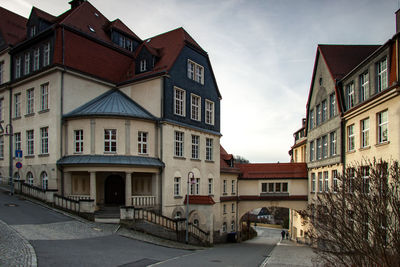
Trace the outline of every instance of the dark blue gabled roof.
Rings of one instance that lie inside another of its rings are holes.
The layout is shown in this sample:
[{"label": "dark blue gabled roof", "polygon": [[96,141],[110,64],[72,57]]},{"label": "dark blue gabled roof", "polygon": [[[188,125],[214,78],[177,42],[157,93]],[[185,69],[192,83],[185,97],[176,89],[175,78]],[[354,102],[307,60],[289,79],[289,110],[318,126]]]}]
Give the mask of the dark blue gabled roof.
[{"label": "dark blue gabled roof", "polygon": [[67,118],[79,117],[94,116],[116,116],[129,117],[152,120],[156,120],[157,119],[146,110],[122,92],[116,89],[113,89],[103,94],[81,106],[67,114],[62,117]]},{"label": "dark blue gabled roof", "polygon": [[57,161],[57,165],[130,165],[142,167],[165,167],[164,163],[157,158],[149,157],[136,156],[116,155],[73,155],[69,156],[65,156],[61,158],[61,159]]}]

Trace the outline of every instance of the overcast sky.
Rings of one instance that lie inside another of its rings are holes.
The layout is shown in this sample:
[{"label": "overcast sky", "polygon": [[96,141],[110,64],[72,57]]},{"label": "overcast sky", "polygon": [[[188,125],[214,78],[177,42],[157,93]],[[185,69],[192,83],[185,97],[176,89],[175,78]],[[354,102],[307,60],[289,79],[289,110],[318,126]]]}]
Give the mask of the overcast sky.
[{"label": "overcast sky", "polygon": [[[221,106],[221,143],[229,153],[242,156],[253,162],[289,162],[288,151],[294,142],[293,133],[301,127],[301,119],[305,116],[306,104],[310,85],[317,44],[382,44],[395,34],[395,11],[399,8],[398,0],[233,0],[145,0],[90,0],[92,4],[110,20],[119,18],[143,40],[181,26],[208,52],[222,97]],[[29,16],[33,5],[53,15],[58,15],[69,9],[69,0],[0,0],[1,6],[25,17]]]}]

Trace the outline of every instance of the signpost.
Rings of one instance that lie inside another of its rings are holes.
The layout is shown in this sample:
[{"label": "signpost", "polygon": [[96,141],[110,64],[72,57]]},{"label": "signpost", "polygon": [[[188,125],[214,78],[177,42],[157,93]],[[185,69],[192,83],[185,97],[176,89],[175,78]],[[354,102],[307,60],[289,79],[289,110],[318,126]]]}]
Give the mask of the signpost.
[{"label": "signpost", "polygon": [[16,168],[19,169],[23,168],[22,167],[22,163],[18,161],[16,164]]}]

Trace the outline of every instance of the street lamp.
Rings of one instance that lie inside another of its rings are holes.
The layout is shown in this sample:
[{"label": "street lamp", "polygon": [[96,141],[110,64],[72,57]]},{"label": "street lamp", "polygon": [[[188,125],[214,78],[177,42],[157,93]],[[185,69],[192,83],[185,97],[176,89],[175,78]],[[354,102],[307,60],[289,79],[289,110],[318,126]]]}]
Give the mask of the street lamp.
[{"label": "street lamp", "polygon": [[189,180],[194,180],[194,173],[190,171],[188,174],[187,185],[187,195],[186,212],[186,233],[185,240],[187,245],[189,241],[188,230],[189,212],[189,195],[190,197],[189,185],[191,181]]}]

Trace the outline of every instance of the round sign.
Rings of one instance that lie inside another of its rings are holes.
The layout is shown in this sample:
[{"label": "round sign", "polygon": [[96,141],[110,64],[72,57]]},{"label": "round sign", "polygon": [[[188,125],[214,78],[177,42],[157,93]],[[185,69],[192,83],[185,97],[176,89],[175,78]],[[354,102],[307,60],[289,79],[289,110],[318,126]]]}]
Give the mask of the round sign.
[{"label": "round sign", "polygon": [[17,162],[16,164],[16,168],[18,168],[18,169],[22,168],[22,163],[21,162]]}]

